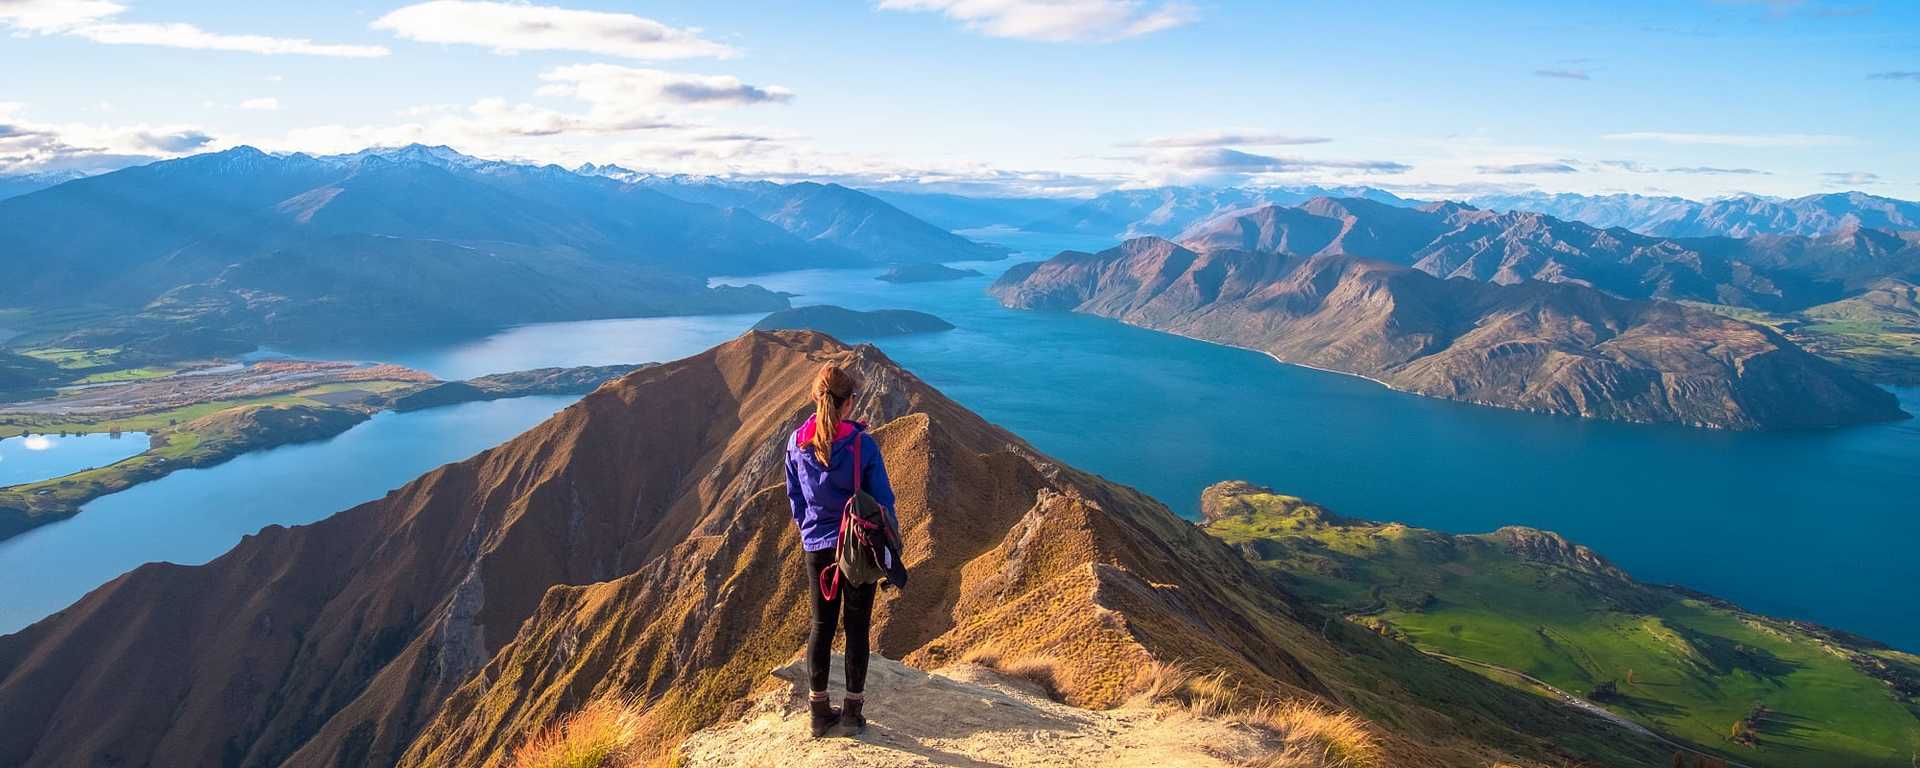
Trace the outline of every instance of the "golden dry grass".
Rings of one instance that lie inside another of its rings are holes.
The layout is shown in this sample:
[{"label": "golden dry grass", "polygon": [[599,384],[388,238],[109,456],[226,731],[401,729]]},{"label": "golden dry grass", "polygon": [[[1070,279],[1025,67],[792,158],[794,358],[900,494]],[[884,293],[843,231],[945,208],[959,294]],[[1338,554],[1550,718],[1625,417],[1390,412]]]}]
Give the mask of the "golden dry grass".
[{"label": "golden dry grass", "polygon": [[1060,663],[1052,657],[1028,654],[1009,659],[997,645],[987,644],[972,647],[961,654],[960,661],[990,668],[1006,676],[1027,681],[1039,687],[1050,700],[1064,701],[1065,693],[1059,673]]},{"label": "golden dry grass", "polygon": [[1203,675],[1183,664],[1162,662],[1155,660],[1143,667],[1133,683],[1134,693],[1128,702],[1132,705],[1182,709],[1196,717],[1215,718],[1247,710],[1259,703],[1246,688],[1222,670]]},{"label": "golden dry grass", "polygon": [[1332,711],[1316,702],[1301,700],[1284,701],[1254,700],[1248,690],[1224,672],[1201,674],[1184,664],[1155,661],[1142,668],[1135,681],[1130,706],[1149,706],[1201,718],[1238,720],[1271,733],[1276,744],[1272,752],[1253,764],[1253,768],[1373,768],[1384,764],[1384,751],[1365,720],[1348,713]]},{"label": "golden dry grass", "polygon": [[968,649],[961,657],[962,662],[980,665],[991,668],[997,667],[1003,656],[997,647],[989,645],[980,645]]},{"label": "golden dry grass", "polygon": [[1332,711],[1316,703],[1298,700],[1262,704],[1246,716],[1256,726],[1272,731],[1283,745],[1260,764],[1260,768],[1290,768],[1294,766],[1312,766],[1316,768],[1374,768],[1383,764],[1384,752],[1365,720],[1349,713]]},{"label": "golden dry grass", "polygon": [[1170,700],[1183,692],[1196,675],[1191,668],[1183,664],[1153,660],[1140,670],[1133,684],[1135,693],[1129,703],[1145,706]]},{"label": "golden dry grass", "polygon": [[1024,656],[995,667],[1001,672],[1009,676],[1031,682],[1040,687],[1050,699],[1058,701],[1063,699],[1063,692],[1061,688],[1057,671],[1059,663],[1051,658],[1039,656]]},{"label": "golden dry grass", "polygon": [[609,698],[595,701],[561,721],[541,731],[515,751],[512,765],[516,768],[619,768],[629,763],[640,731],[638,709],[630,702]]}]

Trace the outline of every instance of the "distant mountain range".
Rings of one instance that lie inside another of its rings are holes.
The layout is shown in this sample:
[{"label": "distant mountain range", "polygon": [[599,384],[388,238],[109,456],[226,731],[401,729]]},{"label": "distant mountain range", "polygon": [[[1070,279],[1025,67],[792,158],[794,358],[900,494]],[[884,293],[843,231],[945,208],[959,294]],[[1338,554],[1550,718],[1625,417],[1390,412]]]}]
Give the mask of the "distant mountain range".
[{"label": "distant mountain range", "polygon": [[835,185],[699,184],[611,178],[606,174],[474,158],[445,147],[410,146],[333,156],[277,155],[242,147],[68,181],[0,202],[0,306],[105,306],[120,313],[109,322],[84,329],[87,344],[171,339],[202,353],[257,341],[410,333],[458,333],[544,320],[781,309],[785,298],[757,288],[708,288],[704,278],[816,267],[993,258],[1006,253],[930,226],[866,194]]},{"label": "distant mountain range", "polygon": [[868,193],[916,217],[949,230],[981,229],[991,227],[1013,227],[1054,216],[1083,203],[1082,199],[1038,197],[972,197],[949,193],[909,192],[887,189],[865,189]]},{"label": "distant mountain range", "polygon": [[1920,230],[1920,203],[1855,192],[1820,194],[1788,199],[1740,195],[1698,202],[1682,198],[1625,194],[1597,195],[1534,193],[1475,196],[1468,201],[1477,206],[1496,210],[1538,212],[1603,228],[1619,227],[1650,235],[1674,237],[1784,235],[1821,236],[1856,227],[1889,230]]},{"label": "distant mountain range", "polygon": [[4,200],[55,186],[70,181],[86,177],[88,174],[76,171],[50,171],[18,174],[0,174],[0,200]]},{"label": "distant mountain range", "polygon": [[[1622,299],[1586,285],[1529,279],[1510,284],[1442,278],[1380,258],[1403,251],[1411,238],[1366,216],[1349,216],[1331,233],[1324,216],[1299,209],[1271,209],[1225,221],[1241,229],[1209,225],[1192,242],[1205,247],[1197,251],[1160,238],[1138,238],[1098,254],[1071,252],[1010,268],[991,288],[1004,304],[1015,308],[1085,312],[1147,327],[1264,351],[1284,361],[1362,375],[1407,392],[1515,409],[1633,422],[1669,422],[1734,429],[1829,426],[1903,417],[1893,396],[1766,329],[1680,304]],[[1301,218],[1313,231],[1290,227],[1251,233],[1257,244],[1288,241],[1300,250],[1222,248],[1229,233],[1243,237],[1229,245],[1247,245],[1249,219]],[[1368,201],[1326,200],[1304,207],[1323,211],[1369,209]],[[1430,221],[1410,214],[1443,215],[1443,205],[1430,211],[1407,211],[1409,226]]]},{"label": "distant mountain range", "polygon": [[1021,224],[1020,228],[1031,232],[1065,233],[1113,237],[1119,239],[1146,236],[1172,237],[1198,222],[1232,211],[1268,205],[1296,205],[1318,197],[1337,196],[1359,198],[1392,205],[1413,204],[1385,191],[1366,187],[1344,188],[1304,187],[1268,188],[1176,186],[1115,191],[1102,194],[1056,214]]},{"label": "distant mountain range", "polygon": [[[1139,236],[1174,237],[1202,221],[1235,211],[1272,205],[1297,206],[1317,197],[1357,198],[1406,208],[1426,203],[1372,187],[1226,187],[1170,186],[1146,189],[1115,190],[1089,199],[968,197],[959,195],[868,190],[871,194],[925,220],[950,229],[1010,227],[1033,232],[1083,234],[1123,239]],[[1678,197],[1623,194],[1595,195],[1532,192],[1470,196],[1460,200],[1476,207],[1501,212],[1532,212],[1606,229],[1621,228],[1656,237],[1752,237],[1762,235],[1824,236],[1855,227],[1893,231],[1920,230],[1920,203],[1856,192],[1821,194],[1788,199],[1743,195],[1699,201]]]},{"label": "distant mountain range", "polygon": [[743,209],[809,242],[845,248],[874,263],[918,263],[996,259],[1006,257],[1008,249],[978,243],[917,218],[865,192],[838,185],[807,182],[784,184],[755,180],[744,181],[682,175],[667,176],[643,174],[615,166],[587,165],[575,169],[580,174],[612,178],[649,188],[679,199],[727,209]]},{"label": "distant mountain range", "polygon": [[1217,216],[1179,235],[1180,242],[1201,250],[1231,249],[1310,256],[1343,254],[1401,264],[1443,278],[1461,277],[1502,284],[1536,281],[1587,284],[1623,297],[1675,299],[1776,310],[1797,309],[1842,298],[1881,278],[1920,276],[1920,232],[1891,232],[1850,224],[1820,236],[1760,235],[1745,239],[1656,237],[1592,226],[1531,212],[1497,212],[1454,203],[1435,203],[1408,208],[1355,199],[1318,198],[1298,207],[1269,206]]}]

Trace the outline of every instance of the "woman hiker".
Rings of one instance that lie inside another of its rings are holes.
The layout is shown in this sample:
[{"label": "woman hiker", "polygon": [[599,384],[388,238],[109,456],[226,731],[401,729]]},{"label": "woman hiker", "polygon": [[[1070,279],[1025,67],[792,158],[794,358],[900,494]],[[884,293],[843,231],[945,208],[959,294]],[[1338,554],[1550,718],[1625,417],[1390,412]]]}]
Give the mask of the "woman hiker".
[{"label": "woman hiker", "polygon": [[[864,730],[863,693],[869,655],[871,615],[877,583],[857,585],[839,580],[837,555],[843,512],[858,488],[886,510],[888,528],[898,532],[891,513],[895,500],[879,448],[862,423],[849,420],[859,393],[859,382],[847,371],[830,363],[820,367],[811,388],[814,413],[793,433],[786,450],[786,489],[805,553],[812,619],[808,647],[812,736],[821,737],[837,723],[846,723],[855,734]],[[842,709],[834,710],[828,696],[831,651],[837,621],[845,626],[845,693]],[[906,576],[895,551],[884,553],[888,584],[903,585]]]}]

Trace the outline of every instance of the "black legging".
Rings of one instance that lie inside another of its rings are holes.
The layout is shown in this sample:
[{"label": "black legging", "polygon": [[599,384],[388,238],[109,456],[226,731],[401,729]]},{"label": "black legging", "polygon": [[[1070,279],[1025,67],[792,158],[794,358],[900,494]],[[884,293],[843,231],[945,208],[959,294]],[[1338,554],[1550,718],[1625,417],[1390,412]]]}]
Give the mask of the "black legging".
[{"label": "black legging", "polygon": [[830,655],[837,621],[844,612],[846,673],[846,692],[863,693],[869,654],[869,637],[872,607],[877,584],[855,587],[842,581],[833,600],[825,600],[820,589],[820,572],[835,563],[835,549],[807,553],[812,613],[808,661],[811,692],[821,693],[827,690],[830,673]]}]

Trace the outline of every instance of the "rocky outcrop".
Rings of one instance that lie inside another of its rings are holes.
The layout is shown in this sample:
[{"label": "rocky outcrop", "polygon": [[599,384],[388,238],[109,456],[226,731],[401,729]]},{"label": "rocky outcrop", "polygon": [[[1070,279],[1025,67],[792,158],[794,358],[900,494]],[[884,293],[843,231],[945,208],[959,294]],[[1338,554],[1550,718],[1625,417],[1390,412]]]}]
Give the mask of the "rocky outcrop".
[{"label": "rocky outcrop", "polygon": [[628,374],[504,445],[433,471],[385,497],[302,528],[269,527],[204,566],[145,565],[59,613],[0,641],[0,765],[178,764],[251,766],[498,765],[526,737],[590,701],[611,696],[645,702],[644,743],[668,750],[687,734],[744,712],[755,689],[802,645],[810,575],[800,567],[779,475],[780,440],[806,414],[809,375],[825,361],[853,368],[866,383],[858,417],[873,424],[895,487],[913,585],[883,598],[876,611],[876,651],[923,669],[946,667],[973,648],[1057,658],[1061,694],[1071,705],[1110,706],[1126,698],[1143,663],[1155,659],[1221,672],[1251,695],[1309,698],[1393,725],[1385,747],[1401,764],[1478,765],[1493,757],[1543,763],[1571,750],[1624,766],[1656,755],[1645,743],[1592,747],[1599,725],[1308,610],[1236,552],[1137,492],[1060,464],[953,403],[870,347],[850,348],[819,334],[753,332],[704,354]]},{"label": "rocky outcrop", "polygon": [[[1170,717],[1145,705],[1096,712],[1052,701],[1034,684],[975,664],[961,664],[928,673],[877,657],[869,669],[868,695],[876,705],[868,711],[869,726],[863,738],[810,739],[806,721],[805,665],[797,662],[776,669],[777,689],[758,698],[749,712],[737,722],[699,732],[685,742],[677,757],[684,768],[756,768],[779,765],[819,768],[918,768],[958,764],[1032,768],[1097,765],[1142,768],[1169,765],[1222,768],[1251,765],[1288,745],[1272,733],[1244,725],[1191,717]],[[1294,734],[1302,760],[1295,768],[1321,768],[1341,764],[1334,756],[1321,761],[1306,757],[1331,751],[1308,734]]]},{"label": "rocky outcrop", "polygon": [[1480,538],[1499,545],[1520,559],[1540,564],[1556,566],[1599,576],[1604,576],[1626,582],[1632,581],[1625,572],[1586,546],[1570,542],[1558,533],[1520,526],[1505,526]]},{"label": "rocky outcrop", "polygon": [[991,287],[1007,307],[1085,312],[1174,333],[1264,351],[1283,361],[1360,375],[1417,394],[1514,409],[1631,422],[1666,422],[1731,429],[1822,427],[1903,418],[1894,396],[1797,347],[1769,329],[1673,303],[1622,299],[1583,285],[1532,281],[1511,285],[1440,279],[1416,270],[1334,253],[1305,258],[1282,253],[1221,250],[1198,252],[1158,238],[1139,238],[1098,254],[1065,252],[1045,262],[1017,265]]}]

